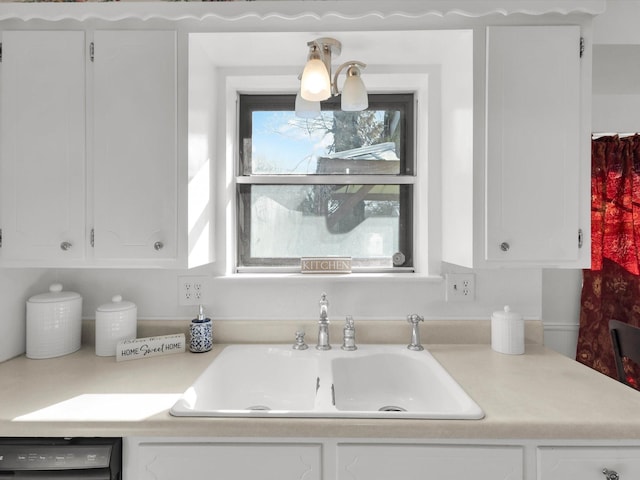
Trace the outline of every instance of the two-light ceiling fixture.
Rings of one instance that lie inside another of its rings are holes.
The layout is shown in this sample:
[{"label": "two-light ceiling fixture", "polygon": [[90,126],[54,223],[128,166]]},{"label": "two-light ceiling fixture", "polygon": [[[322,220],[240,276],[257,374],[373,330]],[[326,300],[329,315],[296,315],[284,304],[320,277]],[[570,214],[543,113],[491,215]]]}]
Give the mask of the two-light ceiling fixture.
[{"label": "two-light ceiling fixture", "polygon": [[[300,90],[296,98],[295,110],[297,115],[303,117],[315,117],[320,115],[320,102],[341,94],[341,110],[346,111],[361,111],[368,108],[368,95],[360,74],[360,69],[365,68],[366,64],[354,60],[343,63],[336,70],[332,81],[331,70],[331,60],[333,55],[338,56],[341,52],[341,43],[336,39],[323,37],[307,43],[309,50],[308,60],[300,78]],[[338,88],[338,78],[340,73],[346,69],[346,76],[341,93]]]}]

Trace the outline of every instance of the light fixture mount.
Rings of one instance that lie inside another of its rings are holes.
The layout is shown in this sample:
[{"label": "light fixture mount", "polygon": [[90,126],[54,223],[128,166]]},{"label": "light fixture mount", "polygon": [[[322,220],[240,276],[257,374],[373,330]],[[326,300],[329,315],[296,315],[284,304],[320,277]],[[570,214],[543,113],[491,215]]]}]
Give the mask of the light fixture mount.
[{"label": "light fixture mount", "polygon": [[338,56],[341,54],[342,46],[341,42],[335,39],[328,37],[322,37],[317,39],[307,42],[307,46],[311,48],[316,47],[321,53],[321,55],[329,54],[329,63],[332,56]]}]

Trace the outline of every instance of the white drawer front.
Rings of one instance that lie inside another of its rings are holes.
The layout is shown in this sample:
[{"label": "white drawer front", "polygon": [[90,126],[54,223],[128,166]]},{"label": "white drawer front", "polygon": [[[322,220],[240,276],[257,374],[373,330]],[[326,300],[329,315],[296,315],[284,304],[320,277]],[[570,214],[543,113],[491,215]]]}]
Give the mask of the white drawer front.
[{"label": "white drawer front", "polygon": [[603,470],[615,471],[618,475],[620,480],[635,480],[640,479],[640,448],[636,447],[539,447],[538,452],[538,480],[607,480],[607,476],[603,474]]},{"label": "white drawer front", "polygon": [[441,446],[390,444],[371,445],[357,444],[341,444],[338,449],[338,480],[415,480],[436,479],[459,480],[523,480],[523,451],[521,447],[493,447]]},{"label": "white drawer front", "polygon": [[142,443],[137,450],[137,464],[126,478],[138,480],[210,480],[214,479],[239,480],[251,479],[272,480],[321,480],[321,446],[317,444],[232,444],[200,443],[163,443]]}]

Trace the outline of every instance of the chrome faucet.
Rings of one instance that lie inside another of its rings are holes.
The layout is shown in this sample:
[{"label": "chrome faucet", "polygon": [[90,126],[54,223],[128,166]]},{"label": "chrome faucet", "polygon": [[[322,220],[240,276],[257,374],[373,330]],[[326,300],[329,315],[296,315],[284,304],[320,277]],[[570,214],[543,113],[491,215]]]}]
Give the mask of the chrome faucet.
[{"label": "chrome faucet", "polygon": [[331,349],[329,337],[328,302],[326,293],[322,293],[321,298],[319,302],[320,311],[320,315],[318,337],[318,342],[316,346],[316,350],[327,350]]},{"label": "chrome faucet", "polygon": [[410,344],[406,347],[410,350],[417,351],[421,351],[425,348],[420,344],[419,326],[419,322],[423,322],[424,318],[416,314],[412,314],[407,316],[407,320],[412,326],[412,332]]}]

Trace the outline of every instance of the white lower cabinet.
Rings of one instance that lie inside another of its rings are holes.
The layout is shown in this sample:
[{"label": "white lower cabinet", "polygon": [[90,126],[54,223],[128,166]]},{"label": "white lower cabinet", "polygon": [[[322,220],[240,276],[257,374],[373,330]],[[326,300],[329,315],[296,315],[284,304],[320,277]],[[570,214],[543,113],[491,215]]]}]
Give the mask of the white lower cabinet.
[{"label": "white lower cabinet", "polygon": [[390,480],[394,479],[411,480],[437,479],[458,480],[523,480],[523,449],[519,447],[465,446],[444,446],[401,444],[382,444],[376,445],[355,444],[338,446],[337,480]]},{"label": "white lower cabinet", "polygon": [[209,479],[242,480],[254,479],[267,480],[418,480],[433,479],[462,480],[523,480],[523,446],[450,445],[435,445],[404,443],[346,443],[328,439],[289,440],[263,439],[252,442],[209,439],[175,439],[157,440],[150,438],[125,438],[124,480],[174,480],[178,479],[201,480]]},{"label": "white lower cabinet", "polygon": [[539,447],[537,457],[538,464],[537,471],[537,480],[635,480],[640,479],[640,447]]},{"label": "white lower cabinet", "polygon": [[126,437],[124,441],[123,480],[247,480],[252,479],[271,480],[640,480],[640,445],[635,441],[567,441],[513,439],[504,441],[452,439],[439,441],[435,440],[376,438],[367,439],[303,438],[250,438]]}]

